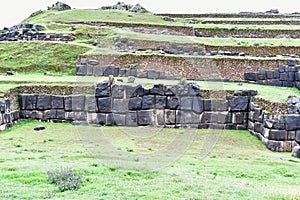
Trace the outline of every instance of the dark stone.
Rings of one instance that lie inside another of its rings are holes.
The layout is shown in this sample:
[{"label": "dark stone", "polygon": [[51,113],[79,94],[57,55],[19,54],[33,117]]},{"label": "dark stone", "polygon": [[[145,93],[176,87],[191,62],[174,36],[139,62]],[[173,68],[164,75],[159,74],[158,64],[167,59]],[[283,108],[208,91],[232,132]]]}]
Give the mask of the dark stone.
[{"label": "dark stone", "polygon": [[51,105],[53,109],[63,109],[64,107],[64,97],[62,96],[51,96]]},{"label": "dark stone", "polygon": [[239,112],[235,113],[233,113],[233,120],[232,118],[233,123],[238,124],[242,124],[244,121],[244,114]]},{"label": "dark stone", "polygon": [[280,73],[280,75],[279,80],[282,81],[287,81],[288,79],[288,74],[286,73]]},{"label": "dark stone", "polygon": [[36,109],[37,101],[37,95],[33,94],[29,94],[31,95],[27,95],[26,102],[26,109],[29,110],[34,110]]},{"label": "dark stone", "polygon": [[289,72],[288,75],[288,81],[293,81],[291,82],[295,81],[295,72]]},{"label": "dark stone", "polygon": [[109,66],[104,69],[103,76],[108,76],[112,75],[116,77],[119,75],[119,68],[118,68],[114,66]]},{"label": "dark stone", "polygon": [[274,77],[274,71],[272,71],[268,70],[267,72],[266,70],[266,78],[269,79],[273,79]]},{"label": "dark stone", "polygon": [[34,130],[36,131],[45,130],[46,129],[45,126],[41,125],[39,125],[35,127]]},{"label": "dark stone", "polygon": [[278,68],[278,72],[281,73],[283,73],[285,70],[285,66],[281,64],[279,64]]},{"label": "dark stone", "polygon": [[127,113],[128,111],[129,100],[127,99],[114,99],[113,102],[113,106],[112,110],[114,110],[111,112],[118,113]]},{"label": "dark stone", "polygon": [[271,150],[272,151],[282,151],[283,143],[280,141],[278,141],[268,140],[266,143],[267,148]]},{"label": "dark stone", "polygon": [[152,95],[146,95],[148,96],[144,96],[142,99],[142,109],[150,109],[154,108],[155,103],[155,99],[154,97],[156,96]]},{"label": "dark stone", "polygon": [[71,96],[72,100],[72,110],[75,111],[84,111],[85,109],[85,96],[83,95],[77,95],[75,96]]},{"label": "dark stone", "polygon": [[135,112],[128,112],[126,115],[125,120],[126,126],[131,126],[136,127],[137,125],[137,113]]},{"label": "dark stone", "polygon": [[106,123],[106,114],[98,113],[97,116],[97,120],[98,124],[103,125],[107,124]]},{"label": "dark stone", "polygon": [[295,141],[299,143],[300,143],[300,130],[297,130],[295,134]]},{"label": "dark stone", "polygon": [[152,111],[148,111],[142,110],[144,111],[138,111],[138,125],[142,126],[149,125],[153,125],[153,119],[154,121],[153,113]]},{"label": "dark stone", "polygon": [[174,110],[165,110],[165,123],[168,124],[175,124],[176,122],[176,111]]},{"label": "dark stone", "polygon": [[128,105],[128,109],[131,110],[140,110],[142,107],[142,98],[138,97],[133,97],[135,98],[130,98]]},{"label": "dark stone", "polygon": [[170,109],[177,109],[181,108],[179,106],[179,98],[175,96],[170,96],[172,97],[167,97],[167,108]]},{"label": "dark stone", "polygon": [[155,98],[156,102],[155,100],[156,104],[155,105],[156,109],[162,109],[166,107],[167,99],[165,96],[156,96],[156,100]]},{"label": "dark stone", "polygon": [[210,103],[211,107],[211,110],[214,111],[227,111],[228,109],[228,104],[226,100],[218,100],[214,99],[213,100],[212,99]]},{"label": "dark stone", "polygon": [[125,89],[123,85],[113,85],[111,89],[111,94],[113,98],[124,98],[124,93]]},{"label": "dark stone", "polygon": [[277,79],[274,79],[269,81],[269,85],[276,86],[282,86],[282,82],[281,81]]},{"label": "dark stone", "polygon": [[203,100],[200,99],[200,97],[193,97],[193,102],[192,111],[194,111],[194,112],[199,114],[203,112],[204,109]]},{"label": "dark stone", "polygon": [[176,123],[179,124],[198,124],[199,122],[199,115],[193,112],[189,111],[177,111],[176,114]]},{"label": "dark stone", "polygon": [[247,96],[241,96],[239,97],[235,97],[229,98],[229,107],[230,111],[246,111],[248,108],[249,100]]},{"label": "dark stone", "polygon": [[296,62],[295,59],[289,59],[287,60],[288,66],[296,66]]},{"label": "dark stone", "polygon": [[150,90],[151,91],[149,91],[151,95],[164,95],[164,93],[165,87],[161,84],[157,85],[157,84],[153,86]]},{"label": "dark stone", "polygon": [[279,130],[271,129],[269,133],[269,135],[268,139],[272,140],[281,141],[286,141],[287,139],[287,131],[283,130]]},{"label": "dark stone", "polygon": [[63,110],[57,110],[56,113],[56,118],[59,119],[65,119],[65,111]]},{"label": "dark stone", "polygon": [[133,87],[135,86],[130,86],[126,85],[125,88],[125,90],[126,98],[139,97],[145,96],[144,95],[144,88],[140,85]]},{"label": "dark stone", "polygon": [[85,111],[92,112],[96,112],[98,111],[97,102],[97,98],[96,100],[95,96],[87,95],[85,98]]},{"label": "dark stone", "polygon": [[149,71],[148,72],[147,78],[148,77],[150,79],[159,79],[160,77],[160,72],[152,70],[151,70]]},{"label": "dark stone", "polygon": [[244,79],[246,80],[253,81],[257,81],[258,79],[257,72],[248,72],[244,74]]},{"label": "dark stone", "polygon": [[287,115],[285,119],[286,126],[286,130],[299,130],[300,128],[300,116],[295,114],[293,115]]},{"label": "dark stone", "polygon": [[175,96],[176,92],[176,86],[170,85],[172,86],[168,85],[170,86],[166,86],[165,93],[166,96]]},{"label": "dark stone", "polygon": [[37,100],[37,109],[42,110],[52,109],[51,108],[51,96],[49,95],[38,95]]},{"label": "dark stone", "polygon": [[194,83],[190,83],[188,84],[189,90],[189,95],[192,96],[200,96],[200,86],[198,84]]},{"label": "dark stone", "polygon": [[86,113],[84,112],[74,112],[75,118],[75,120],[84,121],[87,119]]},{"label": "dark stone", "polygon": [[98,108],[99,112],[104,113],[110,113],[111,111],[112,103],[111,98],[99,98],[98,101]]},{"label": "dark stone", "polygon": [[87,66],[83,65],[77,65],[76,68],[76,75],[79,76],[86,76],[87,74]]},{"label": "dark stone", "polygon": [[27,95],[19,94],[18,97],[19,106],[21,110],[22,110],[26,109],[26,101]]},{"label": "dark stone", "polygon": [[93,75],[96,76],[105,76],[103,75],[104,71],[104,68],[100,66],[94,66],[93,69]]},{"label": "dark stone", "polygon": [[95,96],[98,97],[108,97],[112,94],[111,93],[110,83],[107,81],[99,83],[98,82],[95,86]]},{"label": "dark stone", "polygon": [[181,97],[180,106],[181,110],[192,110],[193,102],[193,98],[191,97]]}]

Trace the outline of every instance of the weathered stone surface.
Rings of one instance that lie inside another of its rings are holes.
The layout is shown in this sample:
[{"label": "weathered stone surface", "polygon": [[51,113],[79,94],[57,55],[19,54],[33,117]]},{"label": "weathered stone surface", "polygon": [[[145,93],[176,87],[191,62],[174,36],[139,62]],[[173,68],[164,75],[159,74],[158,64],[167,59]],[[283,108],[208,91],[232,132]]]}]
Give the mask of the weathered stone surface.
[{"label": "weathered stone surface", "polygon": [[267,139],[279,141],[283,141],[287,140],[287,131],[283,130],[279,130],[271,129],[269,133],[269,138]]},{"label": "weathered stone surface", "polygon": [[203,100],[200,99],[200,97],[193,97],[193,102],[192,111],[194,111],[194,112],[199,114],[203,112],[204,109]]},{"label": "weathered stone surface", "polygon": [[300,158],[300,146],[295,146],[294,148],[293,146],[292,152],[292,156],[295,157]]},{"label": "weathered stone surface", "polygon": [[179,97],[175,96],[169,96],[171,97],[167,97],[167,108],[170,109],[180,109],[180,104],[179,104],[180,102]]},{"label": "weathered stone surface", "polygon": [[104,113],[109,113],[111,112],[112,102],[111,98],[98,98],[98,108],[99,112]]},{"label": "weathered stone surface", "polygon": [[114,99],[113,101],[113,105],[112,112],[117,113],[127,113],[128,111],[129,100],[127,99]]},{"label": "weathered stone surface", "polygon": [[229,98],[229,107],[230,111],[245,111],[249,108],[248,107],[249,100],[247,96],[242,96],[238,97],[235,97]]},{"label": "weathered stone surface", "polygon": [[151,95],[162,95],[160,96],[164,95],[165,87],[161,84],[157,84],[153,86],[149,91]]},{"label": "weathered stone surface", "polygon": [[84,112],[74,112],[75,118],[75,120],[84,121],[87,119],[86,113]]},{"label": "weathered stone surface", "polygon": [[113,85],[111,89],[111,94],[113,98],[124,98],[125,89],[123,85]]},{"label": "weathered stone surface", "polygon": [[139,97],[145,96],[144,95],[144,89],[141,85],[135,86],[127,86],[129,85],[125,86],[125,94],[126,98]]},{"label": "weathered stone surface", "polygon": [[135,98],[130,98],[128,105],[128,109],[131,110],[140,110],[142,107],[142,98],[138,97],[133,97]]},{"label": "weathered stone surface", "polygon": [[176,111],[174,110],[165,110],[165,123],[168,124],[175,124],[176,122]]},{"label": "weathered stone surface", "polygon": [[286,125],[286,130],[299,130],[300,128],[300,115],[292,114],[294,115],[287,115],[285,119]]},{"label": "weathered stone surface", "polygon": [[128,83],[134,83],[135,81],[135,77],[131,76],[129,76],[127,80]]},{"label": "weathered stone surface", "polygon": [[142,109],[150,109],[154,108],[155,102],[155,96],[153,95],[146,95],[148,96],[144,96],[142,99]]},{"label": "weathered stone surface", "polygon": [[62,96],[56,96],[52,95],[51,98],[51,105],[53,109],[63,109],[64,107],[64,97]]},{"label": "weathered stone surface", "polygon": [[165,96],[156,96],[155,103],[156,101],[155,106],[155,108],[158,109],[162,109],[166,107],[167,99]]},{"label": "weathered stone surface", "polygon": [[150,111],[146,110],[141,110],[143,111],[138,111],[138,125],[142,126],[149,125],[153,125],[154,119],[153,112],[149,110]]},{"label": "weathered stone surface", "polygon": [[103,76],[104,70],[104,68],[100,66],[94,66],[93,69],[93,75],[96,76]]},{"label": "weathered stone surface", "polygon": [[56,111],[56,118],[59,119],[65,119],[65,111],[61,109],[57,110]]},{"label": "weathered stone surface", "polygon": [[85,109],[85,96],[83,95],[73,95],[72,97],[71,95],[72,101],[72,110],[75,111],[84,111]]},{"label": "weathered stone surface", "polygon": [[239,112],[235,112],[237,113],[233,113],[233,115],[232,122],[238,124],[242,124],[244,121],[244,114]]},{"label": "weathered stone surface", "polygon": [[77,65],[76,68],[76,75],[79,76],[86,76],[87,74],[87,66],[83,65]]},{"label": "weathered stone surface", "polygon": [[85,111],[92,112],[96,112],[98,111],[97,100],[95,97],[96,96],[87,95],[85,98]]},{"label": "weathered stone surface", "polygon": [[199,115],[193,112],[189,111],[176,111],[176,123],[179,124],[198,124],[200,120],[199,117]]},{"label": "weathered stone surface", "polygon": [[300,130],[297,130],[296,133],[295,137],[295,141],[300,143]]},{"label": "weathered stone surface", "polygon": [[105,125],[107,120],[106,114],[100,113],[98,113],[97,116],[97,123],[101,125]]},{"label": "weathered stone surface", "polygon": [[244,79],[246,80],[253,81],[257,81],[258,80],[257,73],[258,72],[249,72],[244,74]]},{"label": "weathered stone surface", "polygon": [[28,95],[27,94],[26,101],[26,109],[29,110],[34,110],[36,109],[37,101],[37,95],[34,94],[30,95],[32,94]]},{"label": "weathered stone surface", "polygon": [[147,77],[150,79],[159,79],[160,77],[160,72],[152,70],[148,71]]},{"label": "weathered stone surface", "polygon": [[42,110],[52,109],[51,108],[51,96],[49,95],[38,95],[37,100],[37,109]]},{"label": "weathered stone surface", "polygon": [[283,147],[283,142],[281,141],[268,140],[266,143],[267,148],[271,150],[272,151],[282,151]]},{"label": "weathered stone surface", "polygon": [[19,94],[18,97],[19,106],[21,110],[22,110],[26,109],[26,101],[27,95]]},{"label": "weathered stone surface", "polygon": [[108,97],[112,94],[111,93],[110,83],[107,81],[99,83],[98,82],[95,86],[95,96],[98,97]]},{"label": "weathered stone surface", "polygon": [[214,100],[210,100],[210,104],[211,108],[209,108],[213,111],[227,111],[228,109],[228,102],[225,100],[218,100],[212,99]]},{"label": "weathered stone surface", "polygon": [[116,77],[119,75],[119,68],[118,68],[114,66],[107,66],[105,69],[104,67],[103,76],[108,76],[112,75]]},{"label": "weathered stone surface", "polygon": [[125,119],[126,126],[131,126],[136,127],[137,125],[137,113],[132,111],[131,111],[127,113]]},{"label": "weathered stone surface", "polygon": [[98,124],[98,120],[97,113],[87,113],[87,122],[90,124]]}]

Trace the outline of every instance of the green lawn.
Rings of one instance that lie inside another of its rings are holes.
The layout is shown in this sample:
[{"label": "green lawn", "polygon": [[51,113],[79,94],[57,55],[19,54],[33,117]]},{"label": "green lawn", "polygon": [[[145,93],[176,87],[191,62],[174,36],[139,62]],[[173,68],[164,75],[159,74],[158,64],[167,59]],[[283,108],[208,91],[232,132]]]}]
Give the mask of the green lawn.
[{"label": "green lawn", "polygon": [[[234,131],[182,129],[128,128],[108,127],[76,127],[69,124],[56,124],[22,121],[13,128],[0,133],[0,199],[7,199],[163,199],[300,199],[300,174],[299,170],[300,160],[291,157],[289,153],[277,153],[267,150],[263,144],[246,131]],[[59,192],[57,187],[47,182],[47,171],[60,168],[61,167],[71,167],[82,174],[83,180],[81,187],[76,191]],[[47,130],[34,133],[33,128],[40,124],[45,125]]]}]

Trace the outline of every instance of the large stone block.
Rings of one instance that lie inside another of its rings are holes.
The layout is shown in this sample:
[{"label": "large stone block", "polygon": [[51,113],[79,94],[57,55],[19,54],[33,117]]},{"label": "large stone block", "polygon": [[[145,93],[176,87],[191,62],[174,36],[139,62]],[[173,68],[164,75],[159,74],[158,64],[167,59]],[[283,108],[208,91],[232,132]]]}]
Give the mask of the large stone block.
[{"label": "large stone block", "polygon": [[203,100],[200,99],[200,97],[193,97],[193,102],[192,111],[194,111],[194,112],[199,114],[203,112],[204,109]]},{"label": "large stone block", "polygon": [[159,79],[160,77],[160,72],[152,70],[148,71],[147,77],[150,79]]},{"label": "large stone block", "polygon": [[238,97],[233,97],[229,98],[229,107],[230,111],[246,111],[248,109],[249,101],[248,97],[246,96],[242,96]]},{"label": "large stone block", "polygon": [[143,111],[138,111],[138,125],[142,126],[149,125],[153,125],[154,120],[153,111],[147,110],[141,110]]},{"label": "large stone block", "polygon": [[289,72],[288,75],[288,81],[292,82],[295,81],[295,72]]},{"label": "large stone block", "polygon": [[97,116],[97,123],[101,125],[105,125],[106,124],[107,118],[106,114],[100,113],[98,113]]},{"label": "large stone block", "polygon": [[65,97],[64,98],[64,105],[65,111],[72,111],[72,97],[71,96],[67,96]]},{"label": "large stone block", "polygon": [[72,97],[71,95],[72,101],[72,110],[75,111],[84,111],[85,109],[85,96],[83,95],[73,95]]},{"label": "large stone block", "polygon": [[75,116],[75,120],[81,121],[85,121],[87,118],[86,112],[74,112]]},{"label": "large stone block", "polygon": [[165,123],[168,124],[175,124],[176,122],[176,111],[174,110],[165,110]]},{"label": "large stone block", "polygon": [[133,97],[135,98],[130,98],[128,105],[128,109],[131,110],[140,110],[142,107],[142,98],[138,97]]},{"label": "large stone block", "polygon": [[300,143],[300,130],[298,130],[296,131],[295,140],[296,142]]},{"label": "large stone block", "polygon": [[272,151],[276,151],[281,152],[283,149],[283,142],[281,141],[268,140],[266,143],[267,148]]},{"label": "large stone block", "polygon": [[167,98],[164,96],[156,96],[155,101],[155,108],[158,109],[162,109],[166,108]]},{"label": "large stone block", "polygon": [[269,133],[269,138],[267,138],[271,140],[282,141],[286,141],[287,139],[287,131],[283,130],[281,130],[271,129]]},{"label": "large stone block", "polygon": [[165,86],[161,84],[157,84],[153,86],[149,91],[151,95],[162,95],[160,96],[164,95],[165,90]]},{"label": "large stone block", "polygon": [[126,126],[131,126],[136,127],[137,125],[137,113],[132,111],[131,111],[127,113],[125,119]]},{"label": "large stone block", "polygon": [[136,97],[140,97],[144,96],[144,89],[141,85],[135,86],[130,86],[126,85],[125,88],[125,95],[127,99],[129,98]]},{"label": "large stone block", "polygon": [[123,85],[113,85],[111,89],[111,94],[113,98],[124,98],[125,93],[125,89]]},{"label": "large stone block", "polygon": [[285,71],[284,73],[280,73],[280,75],[279,80],[282,81],[287,81],[288,79],[288,75]]},{"label": "large stone block", "polygon": [[27,95],[26,102],[26,109],[29,110],[34,110],[36,109],[37,101],[37,95],[35,94],[29,94],[31,95]]},{"label": "large stone block", "polygon": [[198,84],[194,83],[189,83],[188,85],[189,91],[189,95],[192,96],[200,96],[200,86]]},{"label": "large stone block", "polygon": [[19,106],[21,110],[27,109],[26,108],[26,101],[27,95],[21,94],[19,94],[18,97]]},{"label": "large stone block", "polygon": [[156,119],[157,125],[161,125],[159,126],[165,125],[164,110],[155,110],[157,111],[153,113],[155,113],[154,117],[156,117]]},{"label": "large stone block", "polygon": [[51,105],[53,109],[63,109],[64,107],[64,97],[62,96],[58,96],[52,95],[51,98]]},{"label": "large stone block", "polygon": [[51,96],[49,95],[38,95],[37,100],[37,109],[42,110],[52,109],[51,108]]},{"label": "large stone block", "polygon": [[144,96],[142,99],[142,109],[150,109],[154,108],[155,102],[155,96],[153,95],[146,95],[148,96]]},{"label": "large stone block", "polygon": [[104,71],[104,67],[98,66],[94,66],[93,69],[93,76],[103,76]]},{"label": "large stone block", "polygon": [[285,117],[286,129],[287,130],[299,130],[300,128],[300,115],[294,114],[292,115],[288,115]]},{"label": "large stone block", "polygon": [[296,63],[295,59],[288,59],[287,63],[288,61],[288,66],[295,66],[296,64]]},{"label": "large stone block", "polygon": [[292,152],[292,156],[299,158],[300,158],[300,146],[295,146],[294,148],[293,146]]},{"label": "large stone block", "polygon": [[269,79],[273,79],[274,77],[274,71],[269,70],[267,71],[266,72],[266,78]]},{"label": "large stone block", "polygon": [[57,110],[56,111],[56,117],[57,119],[61,119],[61,120],[65,119],[65,111],[63,109],[59,109]]},{"label": "large stone block", "polygon": [[108,67],[104,68],[103,76],[108,76],[112,75],[116,77],[119,75],[119,68],[118,68],[114,66],[106,66]]},{"label": "large stone block", "polygon": [[168,96],[175,96],[177,92],[176,93],[177,89],[175,85],[167,85],[165,89],[165,95]]},{"label": "large stone block", "polygon": [[83,65],[77,65],[76,68],[76,75],[79,76],[86,76],[87,74],[87,66]]},{"label": "large stone block", "polygon": [[180,109],[180,105],[179,104],[180,102],[179,97],[175,96],[169,96],[171,97],[167,97],[167,108],[170,109]]},{"label": "large stone block", "polygon": [[147,73],[149,72],[145,71],[137,71],[137,77],[140,78],[147,78]]},{"label": "large stone block", "polygon": [[232,118],[232,122],[236,124],[242,124],[244,121],[244,113],[237,112],[232,114],[233,115]]},{"label": "large stone block", "polygon": [[183,84],[178,84],[180,85],[177,85],[176,95],[179,96],[189,96],[189,93],[190,89],[188,88],[191,88],[187,85]]},{"label": "large stone block", "polygon": [[127,99],[113,99],[113,103],[112,112],[117,113],[126,113],[130,110],[128,110],[129,100]]},{"label": "large stone block", "polygon": [[112,106],[112,102],[111,98],[98,98],[98,109],[100,113],[110,113],[111,111]]},{"label": "large stone block", "polygon": [[98,97],[109,97],[111,95],[111,91],[110,84],[108,81],[104,81],[106,82],[103,82],[95,84],[95,96]]},{"label": "large stone block", "polygon": [[209,108],[213,111],[227,111],[228,109],[228,102],[226,100],[222,100],[212,99],[210,102],[210,104],[211,108]]},{"label": "large stone block", "polygon": [[200,120],[199,117],[199,115],[193,112],[189,111],[176,111],[176,124],[198,124]]},{"label": "large stone block", "polygon": [[193,97],[181,97],[180,102],[180,106],[181,110],[188,110],[188,111],[192,110],[193,104]]},{"label": "large stone block", "polygon": [[253,81],[257,81],[258,79],[258,73],[256,72],[247,72],[249,73],[244,73],[244,79],[246,80]]},{"label": "large stone block", "polygon": [[98,121],[97,113],[87,113],[87,122],[90,124],[99,124]]},{"label": "large stone block", "polygon": [[85,98],[85,111],[90,112],[96,112],[98,111],[97,100],[95,97],[96,96],[87,95]]}]

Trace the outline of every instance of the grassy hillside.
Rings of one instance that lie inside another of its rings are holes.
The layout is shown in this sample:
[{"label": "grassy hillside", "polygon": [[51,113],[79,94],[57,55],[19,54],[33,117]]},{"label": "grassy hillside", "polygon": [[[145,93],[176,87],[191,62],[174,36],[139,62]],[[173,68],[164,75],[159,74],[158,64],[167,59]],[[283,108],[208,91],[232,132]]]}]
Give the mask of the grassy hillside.
[{"label": "grassy hillside", "polygon": [[75,66],[77,62],[78,54],[82,54],[92,49],[87,47],[71,44],[48,42],[2,42],[0,45],[0,69],[3,73],[7,70],[26,71],[34,71],[38,72],[53,71],[57,71],[74,74]]}]

